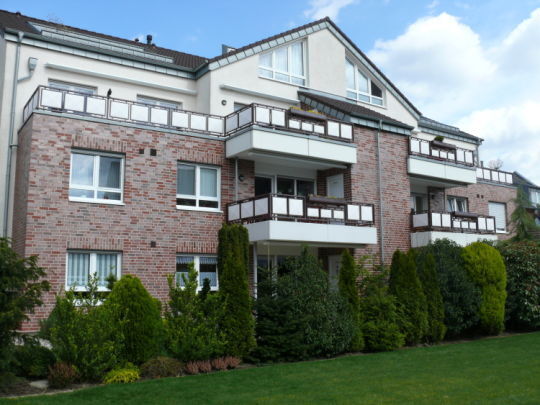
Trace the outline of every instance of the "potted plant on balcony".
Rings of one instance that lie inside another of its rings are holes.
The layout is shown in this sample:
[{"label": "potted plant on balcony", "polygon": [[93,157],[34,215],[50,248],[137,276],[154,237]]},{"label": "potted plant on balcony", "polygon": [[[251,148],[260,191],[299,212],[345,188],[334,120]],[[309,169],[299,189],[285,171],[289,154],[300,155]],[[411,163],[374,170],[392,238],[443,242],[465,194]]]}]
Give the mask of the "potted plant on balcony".
[{"label": "potted plant on balcony", "polygon": [[289,110],[290,114],[294,115],[308,119],[322,121],[324,121],[328,118],[316,110],[304,110],[298,107],[291,106]]}]

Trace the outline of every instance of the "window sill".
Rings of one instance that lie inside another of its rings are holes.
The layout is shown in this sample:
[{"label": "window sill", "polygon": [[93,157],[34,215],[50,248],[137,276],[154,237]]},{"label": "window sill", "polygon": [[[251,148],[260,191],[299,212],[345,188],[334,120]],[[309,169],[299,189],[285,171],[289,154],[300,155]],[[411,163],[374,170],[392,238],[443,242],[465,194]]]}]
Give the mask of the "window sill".
[{"label": "window sill", "polygon": [[88,199],[72,197],[67,198],[71,202],[91,203],[92,204],[101,204],[110,205],[125,206],[125,203],[121,201],[107,200]]},{"label": "window sill", "polygon": [[509,232],[507,231],[496,230],[496,234],[509,234]]},{"label": "window sill", "polygon": [[190,206],[184,206],[176,205],[177,210],[193,211],[210,212],[223,214],[223,212],[221,209],[215,208],[194,207]]},{"label": "window sill", "polygon": [[382,109],[387,110],[387,105],[383,101],[383,105],[376,104],[360,100],[352,98],[345,96],[346,99],[356,103],[359,104],[359,103],[364,104],[370,106],[377,107]]},{"label": "window sill", "polygon": [[[300,84],[296,84],[291,82],[287,82],[276,79],[271,78],[262,76],[259,75],[258,78],[271,81],[274,82],[283,84],[296,87],[298,88],[300,87],[304,88],[307,87],[307,84],[304,85]],[[307,83],[307,77],[305,80],[306,80]]]}]

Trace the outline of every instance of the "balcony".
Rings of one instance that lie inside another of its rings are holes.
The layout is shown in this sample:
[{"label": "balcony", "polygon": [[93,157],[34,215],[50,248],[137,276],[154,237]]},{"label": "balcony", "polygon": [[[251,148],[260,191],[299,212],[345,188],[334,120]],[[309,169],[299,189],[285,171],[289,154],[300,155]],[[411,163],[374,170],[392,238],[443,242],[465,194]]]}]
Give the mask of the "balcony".
[{"label": "balcony", "polygon": [[475,162],[474,155],[472,151],[459,148],[442,142],[432,141],[411,137],[409,140],[409,149],[408,170],[409,174],[422,177],[434,179],[443,183],[443,186],[451,186],[471,184],[476,184]]},{"label": "balcony", "polygon": [[496,170],[481,167],[477,167],[477,179],[490,182],[507,185],[513,185],[513,177],[512,173]]},{"label": "balcony", "polygon": [[225,134],[228,138],[226,145],[226,157],[253,160],[265,160],[265,158],[289,160],[301,160],[316,168],[336,167],[336,164],[349,164],[356,163],[356,148],[353,142],[353,130],[351,124],[328,119],[321,115],[291,108],[289,110],[257,104],[252,104],[225,117]]},{"label": "balcony", "polygon": [[445,238],[453,241],[462,246],[465,246],[476,241],[485,240],[496,240],[495,218],[491,216],[484,216],[472,213],[454,212],[440,212],[431,211],[419,213],[411,214],[411,243],[412,247],[419,247],[424,246],[436,240]]},{"label": "balcony", "polygon": [[241,223],[245,225],[249,233],[250,242],[260,242],[265,241],[296,244],[301,243],[308,243],[314,246],[355,246],[377,243],[377,232],[374,226],[374,208],[372,204],[365,204],[349,202],[343,200],[317,196],[301,197],[273,194],[269,194],[231,203],[227,207],[227,218],[229,223]]}]

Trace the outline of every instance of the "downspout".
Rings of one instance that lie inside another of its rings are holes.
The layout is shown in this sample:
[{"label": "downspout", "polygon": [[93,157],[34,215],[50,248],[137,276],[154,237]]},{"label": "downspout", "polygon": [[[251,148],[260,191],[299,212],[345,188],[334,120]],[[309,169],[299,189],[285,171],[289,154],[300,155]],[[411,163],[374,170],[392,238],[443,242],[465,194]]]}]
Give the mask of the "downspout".
[{"label": "downspout", "polygon": [[17,93],[18,76],[20,57],[20,51],[24,34],[24,33],[18,31],[18,39],[12,85],[12,93],[8,142],[8,153],[6,167],[5,192],[3,228],[2,236],[7,237],[8,235],[8,223],[11,193],[11,172],[13,148],[17,146],[13,144],[15,121],[15,113]]},{"label": "downspout", "polygon": [[382,120],[379,120],[377,131],[376,139],[377,157],[377,167],[379,199],[380,235],[380,248],[381,264],[384,264],[385,260],[384,247],[384,209],[383,196],[382,173],[381,164],[380,141],[380,135],[382,128]]}]

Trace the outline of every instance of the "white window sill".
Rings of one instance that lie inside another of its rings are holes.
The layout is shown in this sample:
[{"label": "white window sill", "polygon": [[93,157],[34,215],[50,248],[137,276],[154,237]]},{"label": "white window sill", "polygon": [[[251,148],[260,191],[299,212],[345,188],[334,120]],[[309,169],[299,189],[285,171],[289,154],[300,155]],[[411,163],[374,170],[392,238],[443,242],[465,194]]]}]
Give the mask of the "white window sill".
[{"label": "white window sill", "polygon": [[366,105],[371,106],[377,107],[382,109],[387,110],[387,106],[385,102],[383,100],[383,105],[376,104],[372,103],[357,99],[351,98],[346,96],[346,99],[357,103],[361,103]]},{"label": "white window sill", "polygon": [[88,199],[82,198],[73,197],[69,197],[69,201],[72,202],[79,202],[95,204],[101,204],[112,205],[125,206],[125,203],[121,201],[109,200]]},{"label": "white window sill", "polygon": [[194,207],[192,206],[184,206],[176,205],[176,208],[179,210],[193,211],[210,212],[223,214],[223,211],[217,208]]},{"label": "white window sill", "polygon": [[496,233],[499,234],[509,234],[509,232],[507,231],[496,230]]},{"label": "white window sill", "polygon": [[[266,80],[283,84],[296,87],[303,87],[301,88],[307,87],[307,84],[306,85],[298,84],[290,82],[284,81],[279,80],[277,79],[266,77],[260,75],[257,77]],[[307,78],[306,80],[305,78],[306,84],[307,82]]]}]

